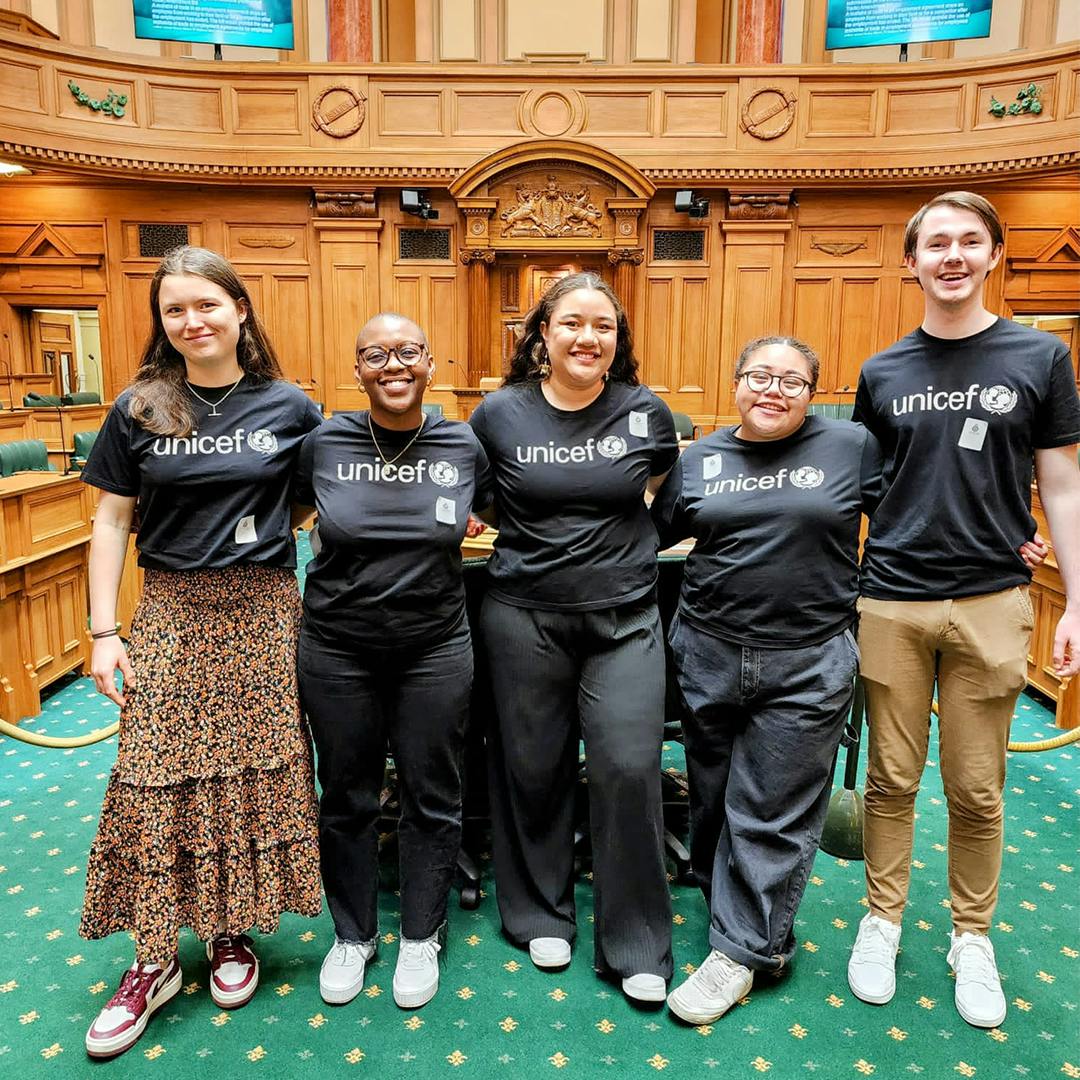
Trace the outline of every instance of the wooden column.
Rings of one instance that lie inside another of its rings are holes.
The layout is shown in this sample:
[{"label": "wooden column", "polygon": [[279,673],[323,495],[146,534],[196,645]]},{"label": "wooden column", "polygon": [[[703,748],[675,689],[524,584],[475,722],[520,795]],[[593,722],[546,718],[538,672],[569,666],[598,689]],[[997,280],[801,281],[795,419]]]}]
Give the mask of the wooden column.
[{"label": "wooden column", "polygon": [[635,324],[635,268],[644,262],[644,250],[640,248],[614,248],[607,251],[608,260],[614,267],[613,289],[620,300],[626,312],[628,321],[632,328]]},{"label": "wooden column", "polygon": [[782,56],[782,28],[783,6],[782,0],[739,0],[736,42],[736,64],[780,63]]},{"label": "wooden column", "polygon": [[491,317],[489,307],[489,270],[495,260],[495,251],[490,248],[465,248],[460,253],[461,262],[468,267],[468,386],[479,387],[481,379],[492,374],[490,369],[491,341]]},{"label": "wooden column", "polygon": [[370,0],[327,0],[328,59],[332,62],[337,61],[363,63],[371,63],[373,59],[372,13]]}]

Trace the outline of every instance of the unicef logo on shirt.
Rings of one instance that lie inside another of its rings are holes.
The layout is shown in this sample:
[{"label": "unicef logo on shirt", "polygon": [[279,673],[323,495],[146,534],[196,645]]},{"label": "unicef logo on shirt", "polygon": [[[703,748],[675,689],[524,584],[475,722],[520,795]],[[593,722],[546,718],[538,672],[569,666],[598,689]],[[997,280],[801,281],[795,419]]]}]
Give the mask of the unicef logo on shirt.
[{"label": "unicef logo on shirt", "polygon": [[627,451],[627,443],[623,437],[616,435],[609,435],[599,440],[596,447],[599,454],[604,457],[611,460],[616,460],[624,456]]},{"label": "unicef logo on shirt", "polygon": [[791,483],[798,488],[807,490],[819,487],[824,482],[824,472],[815,466],[805,465],[790,473]]},{"label": "unicef logo on shirt", "polygon": [[999,384],[990,387],[986,387],[981,390],[979,396],[979,403],[984,409],[993,414],[998,415],[1010,412],[1016,405],[1018,398],[1017,392],[1004,385]]},{"label": "unicef logo on shirt", "polygon": [[278,444],[276,436],[270,431],[266,429],[259,429],[249,433],[247,437],[247,443],[253,450],[266,455],[272,454],[277,450]]},{"label": "unicef logo on shirt", "polygon": [[429,474],[432,480],[440,486],[449,488],[457,485],[459,476],[458,467],[447,461],[443,460],[432,463],[429,469]]}]

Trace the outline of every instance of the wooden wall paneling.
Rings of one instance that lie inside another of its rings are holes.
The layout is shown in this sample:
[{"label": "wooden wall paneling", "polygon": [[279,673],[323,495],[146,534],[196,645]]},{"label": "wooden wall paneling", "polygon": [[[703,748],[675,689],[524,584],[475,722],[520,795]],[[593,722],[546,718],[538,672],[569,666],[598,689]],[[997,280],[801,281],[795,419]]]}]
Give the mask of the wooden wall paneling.
[{"label": "wooden wall paneling", "polygon": [[297,141],[308,142],[307,129],[311,111],[305,86],[288,87],[274,81],[244,83],[232,88],[231,103],[231,130],[238,135],[273,134],[277,138],[297,137]]},{"label": "wooden wall paneling", "polygon": [[938,84],[917,88],[888,87],[884,89],[886,100],[883,136],[927,136],[962,132],[965,128],[967,88],[965,82],[957,81],[950,84]]},{"label": "wooden wall paneling", "polygon": [[790,221],[725,221],[721,225],[725,244],[721,317],[721,340],[719,360],[719,387],[717,410],[719,422],[734,422],[735,415],[732,382],[735,361],[743,345],[752,338],[776,332],[781,323],[781,303],[785,247],[792,225]]},{"label": "wooden wall paneling", "polygon": [[[793,278],[791,293],[791,332],[793,336],[809,344],[823,362],[835,353],[837,330],[833,312],[834,298],[833,279],[828,273],[809,274],[804,271]],[[826,393],[824,378],[819,380],[819,393]]]},{"label": "wooden wall paneling", "polygon": [[882,283],[877,274],[871,276],[844,274],[836,279],[835,286],[839,295],[836,303],[838,340],[828,377],[830,384],[829,389],[840,401],[853,402],[862,363],[879,349],[882,321],[881,317]]},{"label": "wooden wall paneling", "polygon": [[50,87],[47,81],[47,73],[44,64],[29,62],[21,62],[13,58],[5,58],[0,63],[0,93],[5,103],[5,108],[46,115],[50,112]]},{"label": "wooden wall paneling", "polygon": [[309,275],[305,273],[288,273],[273,271],[267,275],[269,282],[268,302],[264,307],[271,336],[287,380],[297,383],[310,393],[314,390],[317,379],[315,368],[318,352],[314,335],[318,321],[312,295]]},{"label": "wooden wall paneling", "polygon": [[355,410],[363,407],[364,401],[356,386],[354,375],[356,333],[366,320],[380,309],[379,244],[384,222],[380,219],[336,220],[318,219],[313,223],[319,247],[320,287],[325,369],[323,401],[328,411]]},{"label": "wooden wall paneling", "polygon": [[665,268],[648,271],[645,287],[644,301],[641,305],[643,326],[638,353],[642,366],[641,380],[658,393],[669,394],[673,382],[671,371],[673,351],[680,345],[675,336],[681,320],[681,294],[676,285],[675,271]]}]

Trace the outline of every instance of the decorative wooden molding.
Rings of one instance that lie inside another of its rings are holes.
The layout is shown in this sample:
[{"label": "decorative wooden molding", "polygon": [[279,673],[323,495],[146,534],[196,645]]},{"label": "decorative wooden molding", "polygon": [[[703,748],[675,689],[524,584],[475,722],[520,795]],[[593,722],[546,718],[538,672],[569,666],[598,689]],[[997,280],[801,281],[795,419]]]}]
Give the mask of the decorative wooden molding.
[{"label": "decorative wooden molding", "polygon": [[376,218],[377,212],[375,188],[367,188],[359,191],[348,192],[315,191],[315,208],[317,217]]},{"label": "decorative wooden molding", "polygon": [[78,253],[47,223],[40,223],[15,251],[9,254],[0,254],[0,265],[13,266],[99,267],[103,265],[104,253]]},{"label": "decorative wooden molding", "polygon": [[1065,227],[1033,256],[1026,258],[1007,258],[1009,268],[1014,271],[1037,270],[1041,272],[1050,271],[1063,271],[1074,275],[1080,266],[1080,230],[1074,226]]},{"label": "decorative wooden molding", "polygon": [[496,257],[496,252],[490,248],[464,248],[459,251],[459,257],[462,264],[467,265],[475,263],[482,263],[489,266],[494,264]]},{"label": "decorative wooden molding", "polygon": [[243,246],[256,249],[263,248],[283,249],[293,246],[296,242],[296,237],[284,234],[271,234],[267,235],[261,235],[242,236],[236,241]]},{"label": "decorative wooden molding", "polygon": [[640,248],[614,248],[608,250],[607,254],[608,262],[613,265],[617,265],[621,263],[628,263],[636,266],[643,263],[645,255],[644,249]]},{"label": "decorative wooden molding", "polygon": [[750,191],[746,192],[730,191],[728,198],[728,218],[738,220],[760,220],[785,219],[789,217],[790,212],[791,190],[780,192],[770,192]]},{"label": "decorative wooden molding", "polygon": [[810,247],[821,251],[831,256],[839,258],[868,247],[866,240],[836,241],[830,241],[822,240],[815,236],[811,236]]},{"label": "decorative wooden molding", "polygon": [[546,238],[572,236],[595,237],[600,235],[603,211],[592,201],[590,187],[582,186],[576,190],[560,186],[560,178],[553,173],[547,176],[545,187],[529,189],[520,184],[516,189],[516,201],[500,213],[499,218],[503,223],[501,237],[542,237]]}]

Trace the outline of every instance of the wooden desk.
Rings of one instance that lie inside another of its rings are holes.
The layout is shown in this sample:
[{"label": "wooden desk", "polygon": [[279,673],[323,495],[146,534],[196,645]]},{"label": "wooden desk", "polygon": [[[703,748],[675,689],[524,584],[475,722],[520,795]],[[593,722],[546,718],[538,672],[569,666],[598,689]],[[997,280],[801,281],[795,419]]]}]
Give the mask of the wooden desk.
[{"label": "wooden desk", "polygon": [[[1053,640],[1057,624],[1064,611],[1066,599],[1064,587],[1051,542],[1049,557],[1034,573],[1030,589],[1030,597],[1034,610],[1035,617],[1027,668],[1028,682],[1057,702],[1057,727],[1074,728],[1080,725],[1080,678],[1073,679],[1064,690],[1052,667]],[[1032,514],[1043,537],[1050,539],[1050,532],[1036,486],[1032,484]]]},{"label": "wooden desk", "polygon": [[100,430],[111,404],[48,407],[0,411],[0,442],[28,439],[39,439],[45,442],[50,462],[60,471],[69,467],[76,432]]},{"label": "wooden desk", "polygon": [[41,689],[60,676],[83,665],[90,655],[85,635],[87,607],[87,566],[91,521],[91,495],[78,476],[47,473],[22,473],[0,480],[0,717],[12,723],[39,713]]}]

